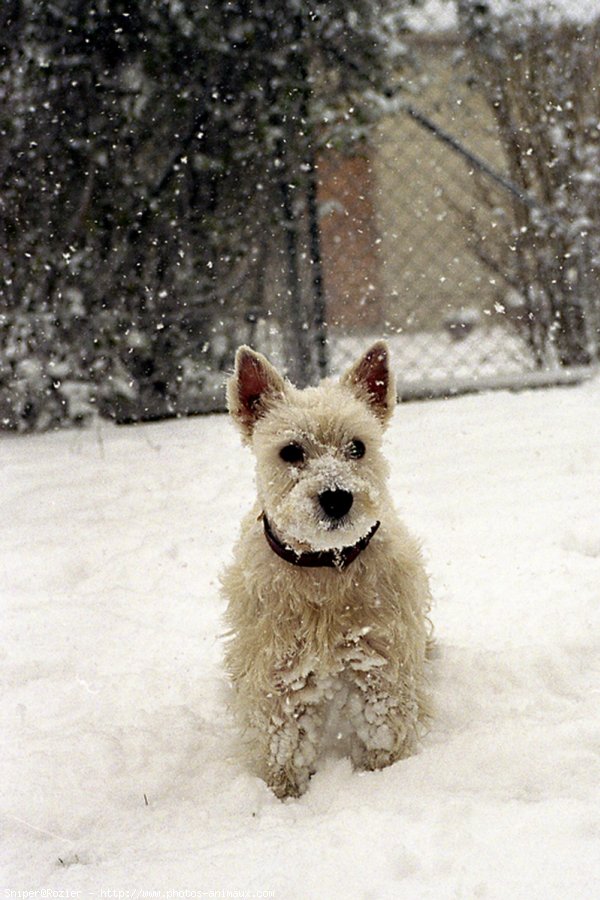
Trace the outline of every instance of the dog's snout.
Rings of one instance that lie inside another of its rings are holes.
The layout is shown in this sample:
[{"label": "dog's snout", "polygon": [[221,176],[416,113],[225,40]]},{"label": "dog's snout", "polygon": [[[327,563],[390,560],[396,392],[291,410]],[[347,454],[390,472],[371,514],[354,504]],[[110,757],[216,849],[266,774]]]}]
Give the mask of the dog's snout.
[{"label": "dog's snout", "polygon": [[327,515],[333,519],[339,519],[346,515],[352,507],[353,501],[353,496],[351,492],[340,489],[327,490],[319,494],[319,501],[322,508]]}]

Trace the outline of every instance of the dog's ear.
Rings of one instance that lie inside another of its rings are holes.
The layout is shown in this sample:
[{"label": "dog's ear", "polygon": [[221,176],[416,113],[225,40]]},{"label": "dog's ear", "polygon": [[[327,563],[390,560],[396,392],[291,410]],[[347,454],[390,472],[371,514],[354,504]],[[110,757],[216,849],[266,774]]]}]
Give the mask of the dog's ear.
[{"label": "dog's ear", "polygon": [[228,381],[227,390],[228,410],[246,438],[250,438],[256,421],[267,412],[273,401],[282,397],[285,391],[285,381],[262,354],[256,352],[247,346],[241,346],[236,353],[234,373]]},{"label": "dog's ear", "polygon": [[389,350],[386,342],[382,340],[372,345],[354,365],[342,376],[341,383],[350,387],[358,398],[367,404],[384,425],[391,416],[396,400],[395,380],[389,366]]}]

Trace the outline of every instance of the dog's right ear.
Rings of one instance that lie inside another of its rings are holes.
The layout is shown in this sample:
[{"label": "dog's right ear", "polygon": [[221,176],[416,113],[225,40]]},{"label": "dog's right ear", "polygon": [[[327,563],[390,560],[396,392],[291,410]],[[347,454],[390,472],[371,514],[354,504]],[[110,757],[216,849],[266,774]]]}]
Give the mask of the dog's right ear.
[{"label": "dog's right ear", "polygon": [[236,354],[234,373],[227,383],[227,394],[228,408],[231,415],[246,439],[250,438],[256,421],[266,414],[273,402],[283,397],[285,390],[285,381],[263,355],[244,345],[239,348]]}]

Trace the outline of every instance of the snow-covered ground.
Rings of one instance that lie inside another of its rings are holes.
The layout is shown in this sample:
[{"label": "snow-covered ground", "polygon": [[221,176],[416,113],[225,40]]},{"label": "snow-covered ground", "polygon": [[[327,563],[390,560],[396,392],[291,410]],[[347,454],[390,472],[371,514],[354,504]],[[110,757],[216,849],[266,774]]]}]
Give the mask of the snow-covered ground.
[{"label": "snow-covered ground", "polygon": [[344,758],[326,758],[304,799],[280,803],[236,756],[236,731],[227,709],[228,691],[221,670],[219,571],[229,557],[239,518],[252,501],[252,461],[225,416],[126,428],[109,427],[0,441],[2,644],[1,856],[4,896],[48,897],[69,889],[78,897],[210,896],[210,892],[283,898],[590,898],[598,895],[600,871],[600,381],[579,387],[474,397],[400,406],[387,440],[395,497],[407,521],[422,538],[432,576],[438,645],[431,678],[438,714],[418,756],[378,773],[356,774]]}]

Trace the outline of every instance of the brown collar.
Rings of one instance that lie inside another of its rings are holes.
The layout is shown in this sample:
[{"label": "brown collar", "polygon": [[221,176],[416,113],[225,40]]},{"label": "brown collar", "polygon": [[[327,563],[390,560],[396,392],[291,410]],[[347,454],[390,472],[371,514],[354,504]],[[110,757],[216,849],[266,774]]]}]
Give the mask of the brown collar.
[{"label": "brown collar", "polygon": [[342,570],[348,567],[368,545],[371,539],[380,526],[379,520],[374,524],[369,532],[354,545],[347,547],[325,551],[308,551],[299,553],[280,542],[273,532],[267,517],[263,514],[264,531],[267,542],[273,551],[281,558],[294,565],[302,567],[333,567]]}]

